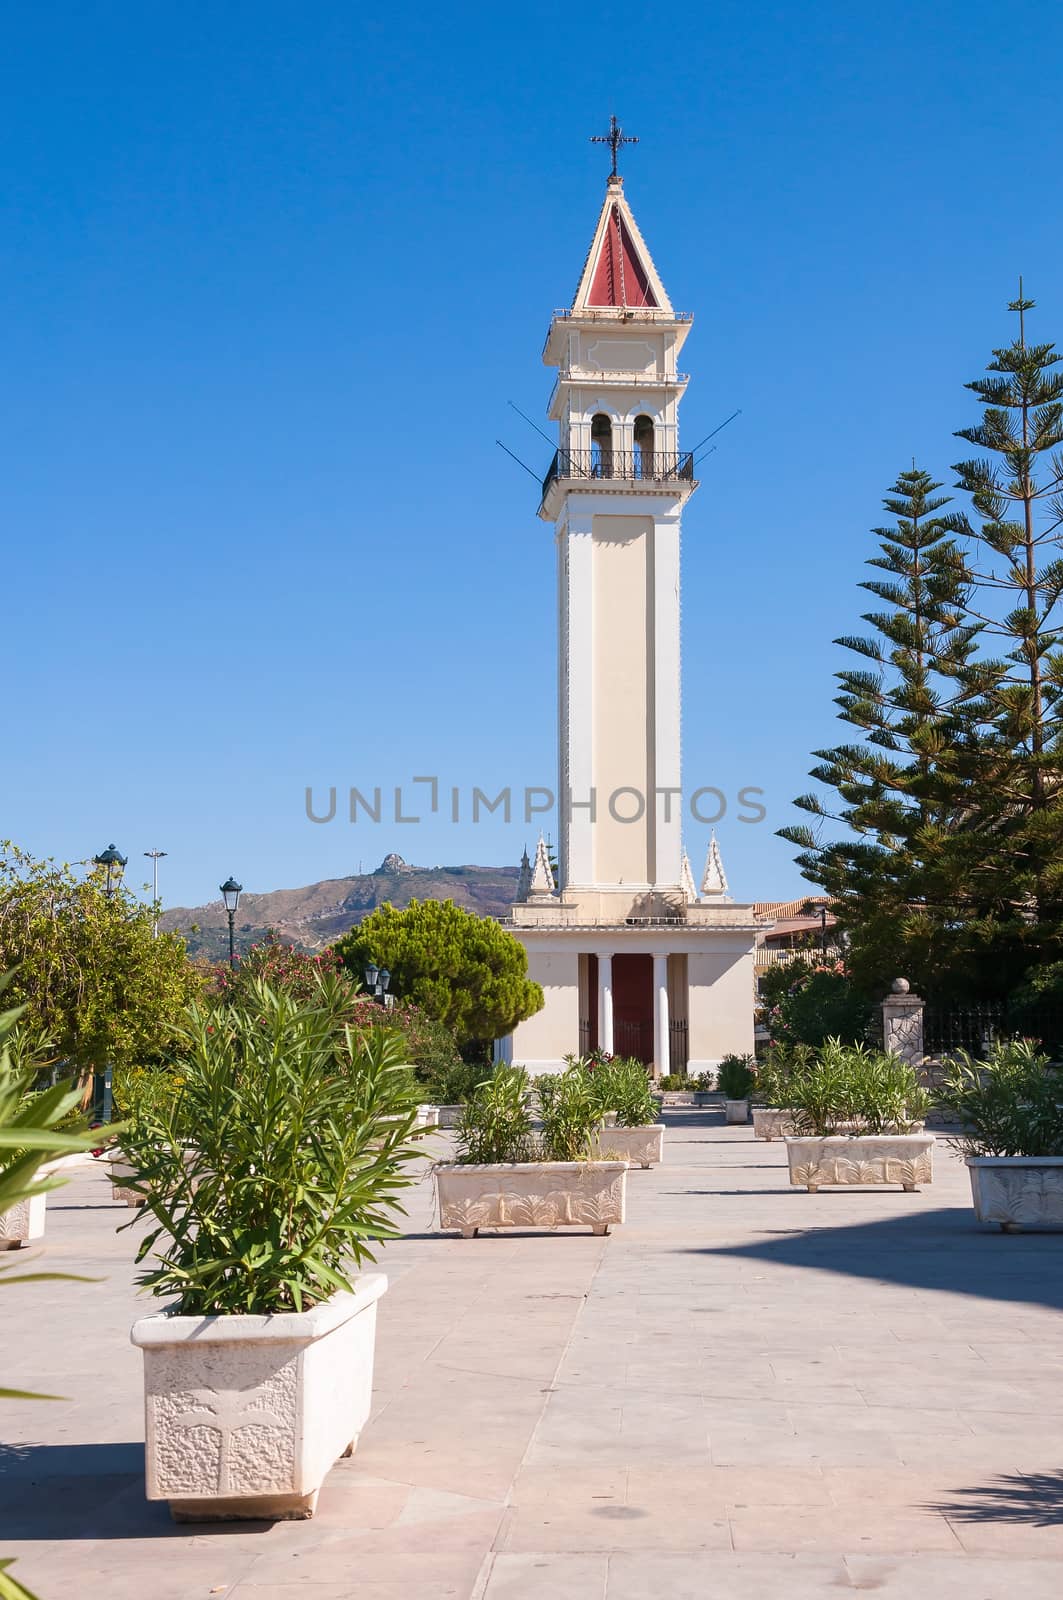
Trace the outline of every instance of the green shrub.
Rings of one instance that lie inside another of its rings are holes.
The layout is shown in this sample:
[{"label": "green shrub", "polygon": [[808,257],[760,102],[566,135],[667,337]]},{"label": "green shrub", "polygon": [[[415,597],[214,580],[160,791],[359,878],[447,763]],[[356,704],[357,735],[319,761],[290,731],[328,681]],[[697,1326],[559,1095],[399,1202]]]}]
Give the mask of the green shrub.
[{"label": "green shrub", "polygon": [[732,1100],[742,1100],[748,1098],[754,1086],[755,1081],[754,1058],[750,1055],[739,1055],[731,1053],[722,1058],[717,1074],[717,1087],[726,1098]]},{"label": "green shrub", "polygon": [[848,1044],[867,1041],[871,1020],[871,1007],[865,997],[855,989],[840,963],[827,967],[808,968],[801,962],[786,971],[794,975],[791,983],[776,1005],[771,1007],[767,1019],[772,1040],[793,1044],[802,1043],[818,1048],[831,1038],[839,1039]]},{"label": "green shrub", "polygon": [[529,1085],[526,1073],[520,1068],[501,1063],[470,1094],[456,1131],[457,1159],[460,1164],[511,1163],[535,1159],[535,1154],[529,1103]]},{"label": "green shrub", "polygon": [[905,1132],[926,1115],[930,1098],[919,1084],[913,1069],[899,1058],[861,1045],[848,1045],[831,1038],[789,1077],[789,1102],[794,1114],[794,1123],[799,1133],[825,1136],[842,1132],[875,1134]]},{"label": "green shrub", "polygon": [[373,1260],[376,1241],[396,1236],[393,1215],[403,1212],[398,1194],[413,1180],[406,1167],[415,1157],[417,1086],[403,1059],[402,1043],[386,1030],[337,1030],[334,1008],[322,997],[301,1001],[260,982],[250,987],[247,1004],[191,1009],[181,1030],[182,1050],[175,1064],[180,1094],[143,1099],[121,1142],[134,1171],[122,1182],[146,1196],[142,1213],[157,1224],[142,1242],[136,1259],[158,1258],[138,1279],[158,1295],[175,1296],[177,1311],[192,1315],[300,1311],[351,1285],[351,1268]]},{"label": "green shrub", "polygon": [[478,1062],[464,1062],[454,1048],[452,1060],[441,1061],[430,1074],[417,1073],[423,1083],[426,1096],[433,1103],[443,1105],[466,1104],[477,1088],[490,1074],[493,1069]]},{"label": "green shrub", "polygon": [[671,1073],[662,1076],[658,1081],[658,1088],[665,1091],[678,1091],[691,1090],[695,1087],[691,1079],[684,1073]]},{"label": "green shrub", "polygon": [[543,1075],[536,1080],[542,1128],[540,1142],[543,1159],[559,1161],[575,1161],[587,1157],[591,1134],[601,1119],[602,1111],[591,1074],[587,1073],[578,1061],[559,1073]]},{"label": "green shrub", "polygon": [[759,1104],[773,1108],[788,1108],[791,1103],[791,1084],[793,1077],[807,1068],[814,1055],[812,1047],[804,1045],[789,1045],[778,1043],[772,1045],[763,1059],[758,1065],[756,1077],[756,1098]]},{"label": "green shrub", "polygon": [[648,1073],[644,1064],[636,1058],[619,1057],[596,1052],[583,1058],[566,1058],[571,1068],[578,1068],[588,1077],[599,1117],[615,1112],[617,1126],[628,1127],[646,1126],[656,1119],[656,1106],[651,1094]]},{"label": "green shrub", "polygon": [[962,1050],[946,1064],[945,1076],[938,1094],[940,1102],[954,1114],[962,1127],[961,1142],[968,1154],[983,1156],[1063,1156],[1063,1073],[1027,1040],[994,1044],[986,1060],[979,1062]]}]

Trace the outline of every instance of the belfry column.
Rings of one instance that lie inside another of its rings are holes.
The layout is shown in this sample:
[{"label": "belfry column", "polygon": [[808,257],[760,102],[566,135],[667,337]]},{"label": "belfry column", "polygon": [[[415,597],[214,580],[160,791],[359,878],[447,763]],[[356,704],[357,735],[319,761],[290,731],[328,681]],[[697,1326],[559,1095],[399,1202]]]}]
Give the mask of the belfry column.
[{"label": "belfry column", "polygon": [[612,974],[612,953],[598,955],[598,1043],[601,1050],[611,1054],[614,1049]]},{"label": "belfry column", "polygon": [[670,1071],[670,1041],[668,987],[668,954],[655,954],[653,956],[653,981],[654,1061],[661,1075],[668,1075]]}]

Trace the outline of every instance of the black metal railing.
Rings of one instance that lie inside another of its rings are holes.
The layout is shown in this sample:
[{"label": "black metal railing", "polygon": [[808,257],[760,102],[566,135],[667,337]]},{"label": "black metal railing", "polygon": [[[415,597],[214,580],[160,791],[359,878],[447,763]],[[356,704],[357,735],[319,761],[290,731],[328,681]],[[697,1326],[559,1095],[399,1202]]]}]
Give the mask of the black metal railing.
[{"label": "black metal railing", "polygon": [[578,1048],[580,1056],[586,1056],[590,1051],[591,1028],[589,1018],[580,1018],[578,1026],[578,1035],[579,1043]]},{"label": "black metal railing", "polygon": [[636,449],[632,451],[607,450],[558,450],[543,481],[544,499],[554,481],[565,480],[592,481],[601,480],[662,483],[673,482],[693,482],[693,452],[665,452]]},{"label": "black metal railing", "polygon": [[671,1019],[669,1023],[669,1072],[685,1071],[689,1059],[688,1040],[688,1022],[684,1019]]}]

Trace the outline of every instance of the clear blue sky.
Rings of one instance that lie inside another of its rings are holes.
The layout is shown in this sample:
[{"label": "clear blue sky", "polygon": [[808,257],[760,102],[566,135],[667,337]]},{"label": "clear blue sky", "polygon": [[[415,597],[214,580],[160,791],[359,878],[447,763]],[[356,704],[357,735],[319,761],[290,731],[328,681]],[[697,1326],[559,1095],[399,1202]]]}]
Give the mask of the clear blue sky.
[{"label": "clear blue sky", "polygon": [[[802,892],[789,847],[774,838],[819,746],[834,740],[832,638],[857,625],[861,568],[884,489],[913,456],[944,480],[973,407],[962,386],[1012,333],[1004,307],[1023,271],[1041,337],[1063,336],[1063,217],[1058,206],[1062,13],[1056,4],[756,4],[560,7],[228,3],[219,5],[59,4],[8,9],[1,65],[0,230],[6,723],[4,831],[38,853],[78,859],[115,840],[139,868],[143,849],[161,846],[166,903],[200,903],[231,872],[256,891],[367,869],[393,848],[419,864],[514,861],[533,829],[514,823],[312,826],[303,816],[304,787],[396,785],[419,773],[469,788],[551,782],[555,764],[554,552],[532,482],[495,447],[498,435],[540,471],[550,451],[505,405],[509,398],[541,422],[552,378],[539,359],[550,310],[571,297],[600,203],[607,162],[587,140],[615,112],[642,141],[625,159],[627,192],[675,305],[695,312],[683,424],[689,445],[737,407],[684,525],[684,754],[687,783],[765,789],[768,823],[718,828],[734,893],[758,898]],[[708,829],[689,827],[687,844],[699,872]]]}]

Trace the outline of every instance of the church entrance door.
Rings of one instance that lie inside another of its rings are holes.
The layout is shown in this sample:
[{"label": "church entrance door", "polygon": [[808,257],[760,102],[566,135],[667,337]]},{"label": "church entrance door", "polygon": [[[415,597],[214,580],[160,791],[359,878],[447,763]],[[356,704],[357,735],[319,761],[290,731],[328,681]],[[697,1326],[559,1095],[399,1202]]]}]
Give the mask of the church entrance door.
[{"label": "church entrance door", "polygon": [[619,954],[613,956],[612,971],[614,1033],[614,1051],[617,1055],[636,1058],[648,1066],[653,1061],[653,964],[651,955]]}]

